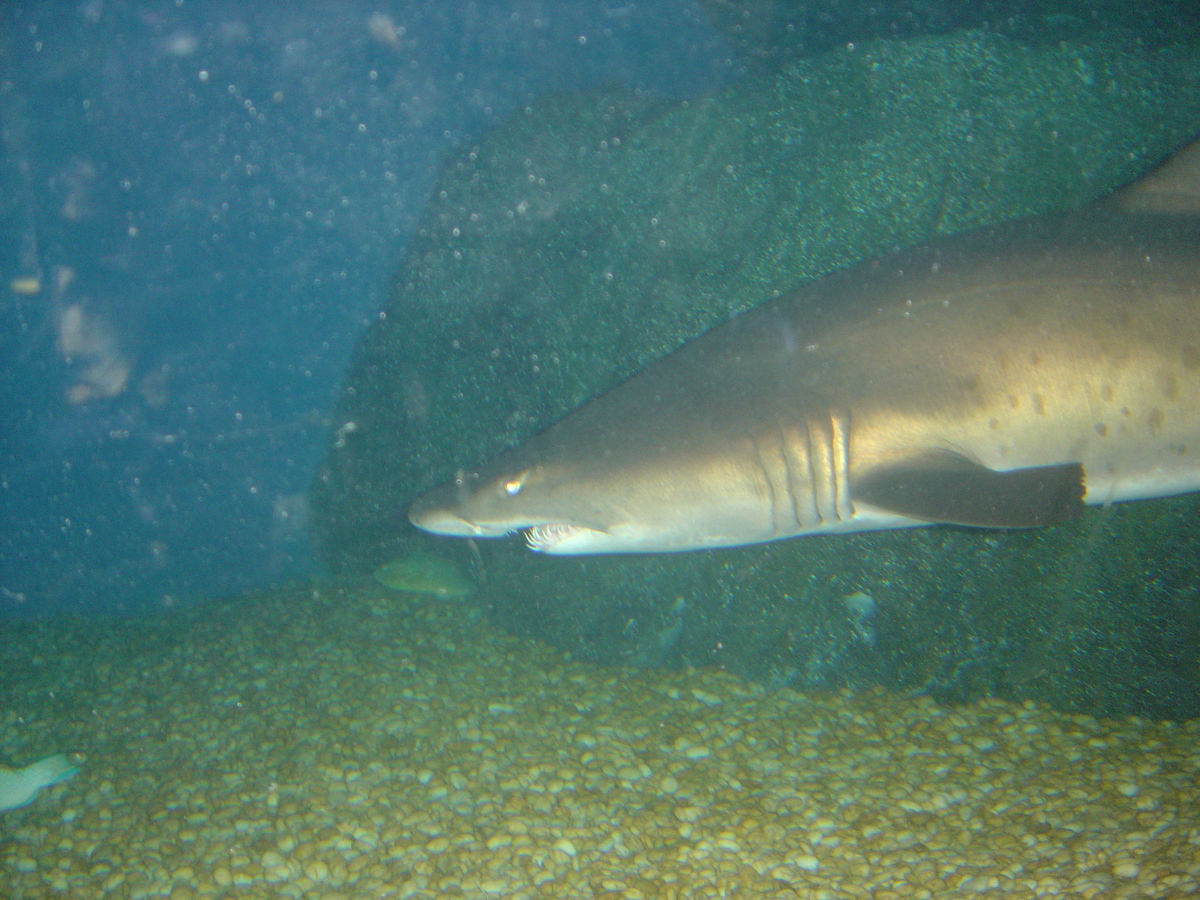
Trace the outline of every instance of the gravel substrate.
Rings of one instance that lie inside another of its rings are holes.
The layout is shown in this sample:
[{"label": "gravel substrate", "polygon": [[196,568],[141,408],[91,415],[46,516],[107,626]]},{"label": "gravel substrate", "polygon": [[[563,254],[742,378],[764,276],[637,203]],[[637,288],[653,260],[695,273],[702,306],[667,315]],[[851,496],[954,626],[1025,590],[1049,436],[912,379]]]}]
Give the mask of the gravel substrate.
[{"label": "gravel substrate", "polygon": [[79,777],[40,793],[29,807],[0,814],[0,896],[17,900],[48,897],[293,898],[695,898],[1185,897],[1200,892],[1200,723],[1103,722],[994,700],[952,710],[919,696],[773,693],[716,671],[638,672],[596,668],[494,632],[469,604],[409,599],[368,582],[289,589],[135,622],[0,624],[0,760],[17,766],[68,749],[88,755]]}]

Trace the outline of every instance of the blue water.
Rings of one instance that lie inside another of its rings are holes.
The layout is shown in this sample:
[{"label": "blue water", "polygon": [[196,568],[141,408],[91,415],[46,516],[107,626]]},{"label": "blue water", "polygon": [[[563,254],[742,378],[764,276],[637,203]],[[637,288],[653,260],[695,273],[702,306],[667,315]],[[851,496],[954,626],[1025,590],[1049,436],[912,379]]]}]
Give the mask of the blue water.
[{"label": "blue water", "polygon": [[0,616],[141,612],[309,575],[317,570],[307,539],[305,490],[327,440],[328,418],[351,348],[377,312],[442,161],[535,95],[617,82],[667,98],[696,95],[738,76],[729,51],[693,3],[547,2],[415,3],[33,2],[0,5],[0,404]]}]

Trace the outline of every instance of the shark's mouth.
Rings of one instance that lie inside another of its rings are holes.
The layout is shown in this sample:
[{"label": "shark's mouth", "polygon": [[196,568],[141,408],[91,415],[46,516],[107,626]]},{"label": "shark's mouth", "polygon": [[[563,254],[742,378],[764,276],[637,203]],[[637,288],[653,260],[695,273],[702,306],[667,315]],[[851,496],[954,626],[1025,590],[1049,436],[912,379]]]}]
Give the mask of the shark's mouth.
[{"label": "shark's mouth", "polygon": [[590,529],[564,523],[547,523],[533,526],[525,530],[525,540],[528,547],[532,550],[540,552],[548,552],[558,545],[566,541],[590,531]]}]

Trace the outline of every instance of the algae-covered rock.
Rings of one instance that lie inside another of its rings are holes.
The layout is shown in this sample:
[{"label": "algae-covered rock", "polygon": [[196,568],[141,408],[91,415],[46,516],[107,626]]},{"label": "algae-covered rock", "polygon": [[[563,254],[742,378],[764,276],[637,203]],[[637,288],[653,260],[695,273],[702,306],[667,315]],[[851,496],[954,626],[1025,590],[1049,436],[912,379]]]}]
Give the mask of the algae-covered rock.
[{"label": "algae-covered rock", "polygon": [[[1135,177],[1200,128],[1200,49],[1193,43],[1151,48],[1127,32],[1040,47],[967,31],[942,37],[863,44],[790,65],[709,97],[675,105],[615,91],[548,97],[532,104],[450,162],[395,280],[388,308],[357,347],[336,412],[338,426],[313,488],[314,525],[324,556],[335,570],[370,570],[399,554],[440,546],[409,527],[403,513],[416,493],[518,442],[707,328],[752,305],[843,265],[942,233],[1086,202]],[[1195,502],[1184,498],[1089,512],[1074,526],[1034,532],[984,532],[953,528],[801,539],[745,549],[665,556],[548,559],[527,552],[519,539],[479,542],[490,614],[499,623],[595,660],[626,663],[664,631],[673,637],[659,664],[719,665],[776,685],[818,688],[880,684],[959,699],[990,693],[1047,698],[1061,707],[1093,712],[1175,715],[1200,708],[1195,647]],[[871,642],[864,641],[842,599],[859,590],[875,599]]]}]

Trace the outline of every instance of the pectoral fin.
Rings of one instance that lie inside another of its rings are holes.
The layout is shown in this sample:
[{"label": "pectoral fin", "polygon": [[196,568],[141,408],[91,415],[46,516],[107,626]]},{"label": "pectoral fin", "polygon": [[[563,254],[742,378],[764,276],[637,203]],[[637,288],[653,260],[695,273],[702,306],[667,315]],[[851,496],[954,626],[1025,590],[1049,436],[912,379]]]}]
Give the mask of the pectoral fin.
[{"label": "pectoral fin", "polygon": [[875,468],[852,488],[854,499],[893,513],[928,522],[999,528],[1026,528],[1058,523],[1078,515],[1083,508],[1083,465],[1074,463],[1000,471],[990,469],[953,452],[934,452],[911,460]]}]

